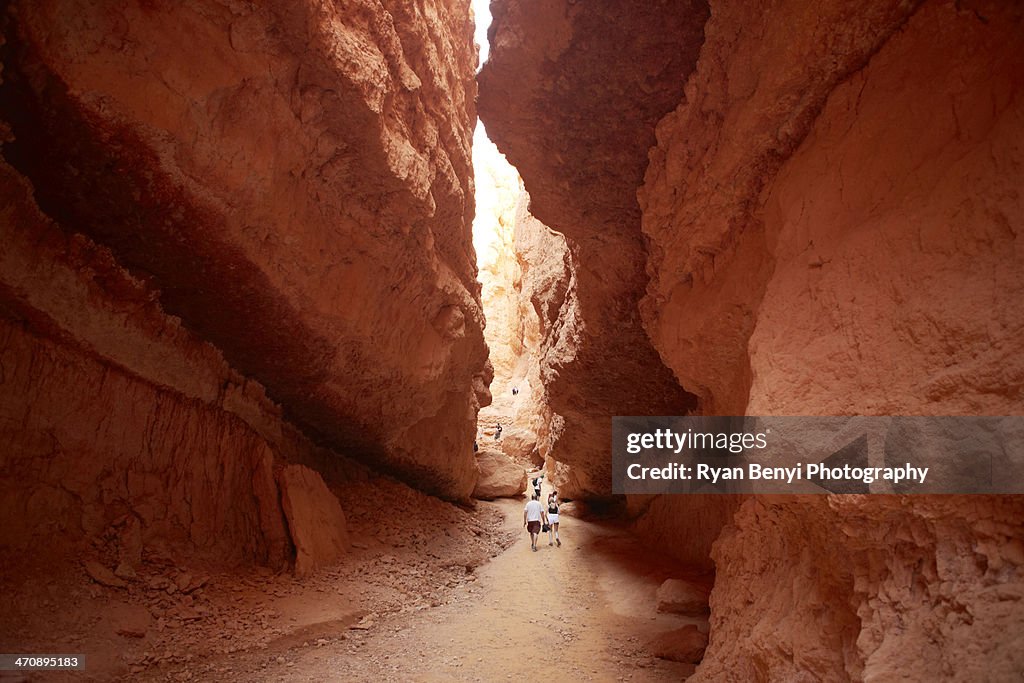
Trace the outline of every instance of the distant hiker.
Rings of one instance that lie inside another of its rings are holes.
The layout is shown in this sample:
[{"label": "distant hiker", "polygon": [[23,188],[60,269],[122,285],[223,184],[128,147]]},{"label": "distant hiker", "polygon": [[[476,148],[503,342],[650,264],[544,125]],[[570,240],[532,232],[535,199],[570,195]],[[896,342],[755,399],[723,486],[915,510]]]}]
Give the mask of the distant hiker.
[{"label": "distant hiker", "polygon": [[502,431],[502,427],[499,422],[498,424],[497,422],[496,429],[494,436],[495,440],[501,439],[500,438]]},{"label": "distant hiker", "polygon": [[473,448],[474,453],[478,452],[479,449],[478,442],[475,440],[474,439]]},{"label": "distant hiker", "polygon": [[517,387],[513,387],[512,390],[512,395],[516,396],[519,392]]},{"label": "distant hiker", "polygon": [[530,534],[532,551],[537,552],[537,540],[542,528],[542,523],[546,524],[546,513],[539,499],[539,495],[533,495],[530,501],[527,502],[524,508],[524,525]]},{"label": "distant hiker", "polygon": [[559,535],[559,504],[557,490],[548,496],[547,517],[547,522],[549,526],[549,546],[553,545],[553,542],[557,542],[557,547],[561,546]]},{"label": "distant hiker", "polygon": [[541,490],[542,486],[543,474],[533,479],[534,495],[539,501],[541,494]]}]

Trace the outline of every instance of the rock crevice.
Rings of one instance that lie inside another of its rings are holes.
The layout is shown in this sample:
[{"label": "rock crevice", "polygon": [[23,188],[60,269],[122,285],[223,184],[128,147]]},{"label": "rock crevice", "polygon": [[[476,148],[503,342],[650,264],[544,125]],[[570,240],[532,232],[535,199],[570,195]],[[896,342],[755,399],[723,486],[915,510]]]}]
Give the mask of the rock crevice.
[{"label": "rock crevice", "polygon": [[579,3],[526,1],[495,3],[490,31],[491,53],[480,74],[479,112],[497,146],[520,172],[531,198],[529,213],[564,236],[573,260],[576,304],[568,314],[576,321],[545,381],[547,403],[564,421],[564,432],[573,436],[561,442],[557,460],[572,468],[574,494],[595,497],[610,495],[610,463],[594,455],[605,451],[611,438],[610,417],[619,414],[684,414],[695,406],[694,397],[681,388],[654,350],[641,325],[637,303],[646,288],[645,253],[636,198],[657,121],[679,103],[685,79],[695,65],[707,6],[694,0],[625,5],[614,2]]}]

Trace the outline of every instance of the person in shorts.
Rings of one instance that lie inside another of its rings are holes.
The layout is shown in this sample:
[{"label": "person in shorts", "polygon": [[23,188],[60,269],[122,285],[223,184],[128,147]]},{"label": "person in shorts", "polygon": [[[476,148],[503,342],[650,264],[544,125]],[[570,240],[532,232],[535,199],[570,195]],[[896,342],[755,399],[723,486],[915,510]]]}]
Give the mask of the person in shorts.
[{"label": "person in shorts", "polygon": [[556,542],[559,548],[561,543],[558,533],[559,521],[559,510],[560,506],[557,491],[553,491],[548,497],[547,514],[547,523],[549,526],[549,547]]},{"label": "person in shorts", "polygon": [[542,528],[542,524],[546,524],[546,512],[538,497],[535,493],[526,504],[524,511],[524,525],[530,534],[532,551],[537,552],[537,541]]}]

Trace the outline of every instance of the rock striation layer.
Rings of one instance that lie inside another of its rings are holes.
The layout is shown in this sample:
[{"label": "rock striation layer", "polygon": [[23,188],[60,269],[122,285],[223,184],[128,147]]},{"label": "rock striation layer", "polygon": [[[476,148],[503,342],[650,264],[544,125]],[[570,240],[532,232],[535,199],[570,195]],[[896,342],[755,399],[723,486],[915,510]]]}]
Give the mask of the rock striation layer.
[{"label": "rock striation layer", "polygon": [[476,58],[468,2],[264,3],[250,6],[189,2],[166,5],[130,1],[115,8],[76,0],[11,3],[5,26],[4,71],[0,107],[13,133],[3,149],[5,159],[31,182],[36,203],[68,234],[78,233],[109,249],[117,263],[158,290],[162,307],[198,336],[219,348],[233,368],[262,384],[290,419],[319,441],[390,471],[427,491],[458,500],[470,495],[476,473],[471,450],[476,411],[488,402],[489,374],[470,229],[473,210],[470,153],[474,108]]},{"label": "rock striation layer", "polygon": [[0,455],[0,545],[12,551],[30,550],[41,557],[64,547],[56,539],[115,538],[117,562],[132,569],[148,554],[200,557],[226,564],[254,561],[280,569],[292,560],[294,546],[286,525],[274,472],[284,462],[307,463],[338,479],[360,475],[343,457],[316,446],[286,421],[260,385],[231,369],[216,348],[198,339],[159,306],[159,292],[120,267],[110,252],[80,235],[68,235],[39,210],[32,199],[30,183],[0,161],[0,369],[0,439],[5,445]]}]

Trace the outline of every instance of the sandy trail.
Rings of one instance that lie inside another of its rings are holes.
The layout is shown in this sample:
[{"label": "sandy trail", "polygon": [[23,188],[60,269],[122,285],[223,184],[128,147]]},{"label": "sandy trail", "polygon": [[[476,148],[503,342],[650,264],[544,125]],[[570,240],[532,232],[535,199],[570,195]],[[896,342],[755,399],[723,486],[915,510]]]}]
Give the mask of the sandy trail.
[{"label": "sandy trail", "polygon": [[[414,681],[490,681],[550,675],[597,681],[642,680],[679,680],[693,671],[692,666],[651,658],[643,649],[644,643],[659,633],[697,622],[655,612],[655,592],[661,581],[669,575],[669,567],[647,554],[632,537],[622,530],[563,515],[561,548],[548,546],[544,534],[538,553],[530,552],[529,536],[524,530],[509,549],[476,571],[477,579],[455,590],[445,605],[375,621],[368,629],[349,630],[345,640],[325,646],[297,649],[282,662],[272,657],[256,670],[248,669],[254,680],[279,681],[377,680]],[[494,502],[506,516],[506,529],[522,529],[522,501]]]},{"label": "sandy trail", "polygon": [[[349,506],[353,551],[340,563],[304,578],[261,570],[209,574],[206,586],[187,594],[165,588],[186,572],[197,577],[201,568],[148,563],[128,589],[103,588],[74,569],[61,581],[35,581],[30,572],[19,585],[18,626],[6,635],[10,642],[31,643],[32,652],[86,652],[87,672],[19,675],[12,680],[273,681],[487,681],[554,675],[573,681],[680,680],[694,667],[653,658],[644,646],[657,635],[696,621],[656,612],[656,589],[665,578],[681,575],[680,567],[646,548],[620,525],[575,517],[571,504],[562,508],[562,548],[548,546],[545,534],[535,554],[522,524],[523,499],[480,503],[472,513],[418,494],[395,482],[364,482],[364,494]],[[61,597],[57,613],[34,608],[51,606]]]}]

